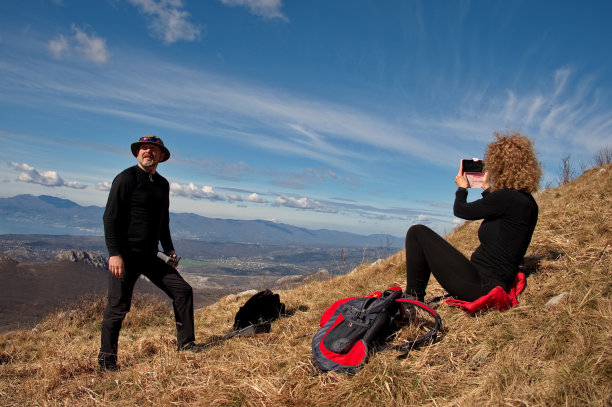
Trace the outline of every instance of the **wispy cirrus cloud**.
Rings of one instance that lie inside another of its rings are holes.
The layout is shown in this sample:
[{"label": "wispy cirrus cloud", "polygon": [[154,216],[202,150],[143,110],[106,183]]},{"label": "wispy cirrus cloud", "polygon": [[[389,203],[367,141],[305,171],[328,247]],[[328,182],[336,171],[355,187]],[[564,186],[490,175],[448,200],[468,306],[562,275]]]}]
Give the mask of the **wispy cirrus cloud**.
[{"label": "wispy cirrus cloud", "polygon": [[[257,86],[220,75],[188,69],[162,61],[125,56],[104,73],[49,66],[42,72],[37,64],[17,62],[12,65],[0,63],[0,74],[8,79],[0,82],[0,100],[3,93],[31,104],[46,103],[181,131],[195,135],[202,140],[216,138],[285,156],[289,155],[316,161],[335,171],[339,169],[361,176],[367,163],[385,164],[416,158],[444,167],[455,162],[461,151],[479,148],[491,140],[491,132],[509,127],[537,137],[536,146],[556,160],[560,157],[558,140],[582,151],[585,145],[593,151],[612,142],[612,114],[598,98],[600,91],[591,79],[579,77],[570,68],[563,68],[541,81],[541,85],[525,90],[509,89],[481,91],[475,84],[473,91],[454,96],[451,108],[434,111],[415,112],[400,118],[401,110],[380,113],[269,87]],[[232,174],[224,171],[216,171],[220,174]]]},{"label": "wispy cirrus cloud", "polygon": [[[326,163],[332,168],[347,167],[355,171],[362,166],[355,162],[389,160],[389,153],[417,155],[436,160],[439,152],[450,148],[433,140],[427,140],[411,135],[412,131],[383,118],[360,110],[326,101],[309,99],[275,89],[241,83],[231,78],[183,68],[165,62],[126,57],[124,61],[116,61],[110,69],[103,72],[89,72],[64,66],[46,67],[42,76],[33,75],[32,69],[37,70],[36,64],[18,68],[0,64],[0,74],[5,73],[12,79],[0,85],[0,90],[8,86],[7,92],[14,94],[27,83],[29,89],[36,89],[36,94],[19,91],[19,97],[26,103],[44,103],[142,122],[151,125],[177,129],[194,134],[245,143],[262,150],[305,157]],[[167,84],[160,88],[159,83]]]},{"label": "wispy cirrus cloud", "polygon": [[267,19],[279,19],[284,21],[288,21],[288,19],[281,10],[282,8],[282,0],[221,0],[222,3],[229,6],[240,6],[248,8],[251,13]]},{"label": "wispy cirrus cloud", "polygon": [[348,181],[339,176],[336,172],[328,168],[321,168],[317,169],[311,168],[307,168],[299,173],[293,173],[283,177],[278,181],[273,182],[273,184],[284,187],[295,189],[302,189],[313,184],[320,184],[330,180],[336,181],[342,179],[343,183]]},{"label": "wispy cirrus cloud", "polygon": [[[459,102],[460,109],[453,115],[443,118],[434,126],[444,129],[455,129],[456,137],[467,140],[475,138],[482,128],[488,128],[494,130],[520,130],[532,137],[537,137],[536,145],[559,156],[558,149],[569,144],[569,150],[583,150],[584,146],[593,151],[612,142],[612,113],[603,106],[602,89],[598,88],[596,79],[588,75],[580,77],[574,69],[568,67],[558,69],[542,80],[540,85],[523,91],[509,88],[485,98],[479,96],[469,95]],[[485,135],[490,139],[490,133]]]},{"label": "wispy cirrus cloud", "polygon": [[184,10],[184,6],[182,0],[128,0],[128,2],[137,7],[139,11],[147,17],[149,21],[149,30],[154,37],[160,39],[166,44],[171,44],[180,41],[195,41],[200,39],[202,27],[194,24],[189,21],[190,13]]},{"label": "wispy cirrus cloud", "polygon": [[18,181],[42,185],[49,187],[66,187],[76,189],[85,189],[88,185],[74,181],[64,181],[59,174],[55,171],[50,170],[48,171],[39,172],[34,168],[25,163],[8,162],[9,167],[19,172]]}]

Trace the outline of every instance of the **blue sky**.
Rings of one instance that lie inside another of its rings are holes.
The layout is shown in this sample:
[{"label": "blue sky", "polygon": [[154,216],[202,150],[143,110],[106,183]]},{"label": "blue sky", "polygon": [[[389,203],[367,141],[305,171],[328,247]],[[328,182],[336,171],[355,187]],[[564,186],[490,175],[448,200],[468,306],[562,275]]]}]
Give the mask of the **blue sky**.
[{"label": "blue sky", "polygon": [[368,234],[385,233],[402,236],[410,225],[421,222],[447,234],[458,221],[452,214],[456,173],[460,158],[481,156],[494,131],[519,130],[533,139],[545,171],[544,185],[556,181],[563,156],[569,155],[577,169],[603,147],[612,145],[612,53],[610,48],[612,7],[611,1],[339,1],[227,0],[5,0],[0,2],[0,197],[8,197],[23,193],[55,195],[85,205],[104,206],[112,178],[121,170],[135,163],[128,145],[148,132],[162,137],[173,156],[157,169],[172,183],[171,210],[221,218],[273,220],[314,229],[325,228]]}]

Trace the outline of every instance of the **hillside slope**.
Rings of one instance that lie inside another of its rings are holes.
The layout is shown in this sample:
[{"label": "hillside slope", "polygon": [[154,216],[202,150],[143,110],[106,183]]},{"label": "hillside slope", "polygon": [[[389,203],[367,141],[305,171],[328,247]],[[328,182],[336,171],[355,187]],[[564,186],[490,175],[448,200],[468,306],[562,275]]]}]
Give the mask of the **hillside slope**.
[{"label": "hillside slope", "polygon": [[[32,328],[48,315],[60,309],[68,307],[84,293],[106,295],[109,274],[107,270],[81,261],[70,260],[71,255],[76,255],[75,251],[62,251],[51,261],[30,264],[20,263],[10,258],[0,256],[0,333],[20,328],[25,329]],[[194,288],[194,306],[202,306],[210,304],[232,291],[228,288],[205,287],[207,288]],[[145,279],[140,279],[135,286],[135,293],[151,295],[170,305],[168,297],[152,283]],[[106,261],[106,257],[98,255],[97,262]],[[97,266],[107,266],[101,263]]]},{"label": "hillside slope", "polygon": [[[171,312],[162,302],[139,296],[125,322],[120,341],[120,372],[99,373],[96,363],[99,329],[104,301],[99,297],[90,297],[73,306],[73,311],[57,313],[31,331],[18,331],[0,336],[0,395],[3,405],[90,405],[317,406],[346,405],[501,406],[609,406],[612,402],[612,301],[611,246],[612,230],[612,166],[590,170],[569,184],[537,194],[541,215],[527,256],[528,284],[518,306],[503,313],[492,311],[473,318],[443,303],[438,307],[445,327],[437,343],[412,352],[406,359],[398,360],[393,350],[375,354],[357,375],[322,374],[312,365],[310,343],[324,309],[336,299],[357,294],[367,294],[395,285],[404,285],[404,252],[399,252],[385,260],[356,268],[352,273],[329,281],[312,283],[280,293],[291,315],[273,323],[271,334],[227,340],[199,354],[176,353]],[[230,296],[196,312],[197,340],[205,342],[232,329],[233,316],[246,297]],[[477,222],[468,222],[447,237],[467,254],[475,247]],[[433,280],[428,290],[429,297],[444,293]],[[549,299],[566,292],[564,299],[556,305],[546,306]]]}]

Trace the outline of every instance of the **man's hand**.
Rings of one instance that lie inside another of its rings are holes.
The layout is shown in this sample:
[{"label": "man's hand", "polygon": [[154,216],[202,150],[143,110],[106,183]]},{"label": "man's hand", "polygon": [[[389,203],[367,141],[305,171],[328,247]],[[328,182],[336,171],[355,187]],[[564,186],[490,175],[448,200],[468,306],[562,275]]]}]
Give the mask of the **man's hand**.
[{"label": "man's hand", "polygon": [[123,259],[121,255],[114,255],[109,258],[109,269],[110,271],[115,277],[120,278],[123,276],[125,270],[124,263]]},{"label": "man's hand", "polygon": [[[175,259],[180,259],[177,255],[175,251],[173,250],[168,253],[169,256]],[[173,265],[171,266],[175,268],[175,270],[178,266],[178,261]]]}]

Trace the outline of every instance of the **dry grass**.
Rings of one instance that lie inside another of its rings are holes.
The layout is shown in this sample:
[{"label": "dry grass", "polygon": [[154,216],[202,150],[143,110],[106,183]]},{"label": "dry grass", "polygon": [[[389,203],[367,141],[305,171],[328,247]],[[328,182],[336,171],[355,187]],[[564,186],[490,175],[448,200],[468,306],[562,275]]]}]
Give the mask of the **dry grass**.
[{"label": "dry grass", "polygon": [[[311,362],[311,339],[323,311],[334,299],[357,294],[366,294],[395,285],[404,285],[404,252],[372,265],[362,265],[348,275],[279,292],[292,316],[274,322],[271,333],[248,338],[232,338],[199,354],[176,353],[171,312],[153,297],[138,297],[124,324],[120,341],[120,372],[100,373],[95,365],[104,300],[98,297],[85,298],[68,311],[53,315],[32,331],[16,331],[0,336],[0,404],[5,406],[184,405],[226,406],[311,406],[340,405],[365,406],[381,403],[392,406],[416,405],[427,406],[610,406],[612,402],[612,284],[610,258],[612,231],[612,166],[590,170],[571,183],[537,194],[541,214],[528,255],[528,266],[532,272],[518,306],[504,313],[490,312],[473,318],[442,303],[439,308],[445,326],[440,341],[398,360],[393,350],[376,354],[358,375],[320,374]],[[230,331],[235,313],[247,296],[229,296],[195,313],[198,339],[203,342]],[[447,237],[468,255],[474,247],[477,223],[465,223]],[[563,292],[568,294],[557,306],[546,307],[547,300]],[[434,296],[444,293],[433,280],[427,294]]]}]

